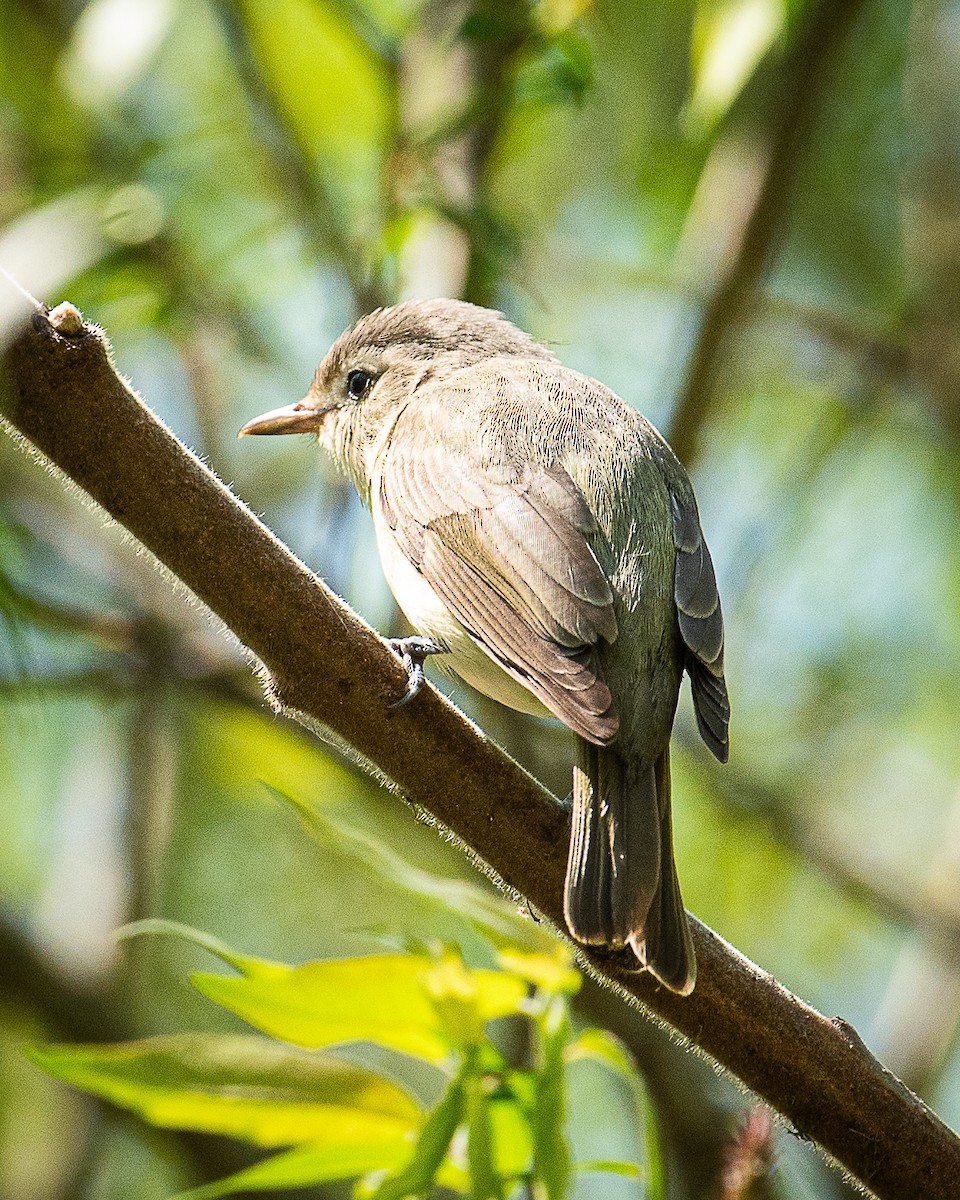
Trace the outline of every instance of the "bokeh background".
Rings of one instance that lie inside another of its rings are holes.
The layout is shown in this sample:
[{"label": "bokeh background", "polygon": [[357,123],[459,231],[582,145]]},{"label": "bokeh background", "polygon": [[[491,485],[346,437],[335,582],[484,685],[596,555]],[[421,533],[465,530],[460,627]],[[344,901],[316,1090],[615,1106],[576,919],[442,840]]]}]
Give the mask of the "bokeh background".
[{"label": "bokeh background", "polygon": [[[852,1021],[875,1052],[955,1126],[960,1120],[960,456],[960,5],[929,0],[517,0],[419,3],[412,0],[0,0],[0,263],[47,303],[69,298],[110,333],[119,367],[172,427],[312,566],[380,630],[401,632],[360,503],[303,439],[235,441],[245,419],[300,397],[328,344],[359,312],[403,296],[455,294],[500,308],[576,367],[610,384],[669,436],[693,476],[724,599],[733,718],[731,763],[721,770],[695,742],[688,696],[682,697],[674,757],[677,853],[688,907],[814,1006]],[[456,913],[427,912],[333,846],[318,851],[261,780],[308,799],[436,873],[472,877],[468,861],[342,759],[268,714],[239,648],[120,533],[4,436],[0,461],[0,1197],[160,1198],[189,1183],[230,1147],[160,1137],[47,1079],[21,1053],[33,1040],[101,1039],[227,1024],[186,982],[197,955],[177,943],[114,944],[113,929],[136,916],[163,915],[210,931],[250,952],[291,960],[369,950],[371,933],[453,940],[481,956]],[[655,1097],[675,1197],[714,1195],[724,1147],[750,1100],[659,1031],[587,988],[580,1015],[624,1035]],[[562,729],[511,715],[463,690],[454,697],[562,795],[570,750]],[[586,1072],[575,1085],[574,1136],[596,1158],[642,1153],[612,1084]],[[845,1194],[839,1178],[784,1132],[774,1174],[756,1195],[827,1198]],[[642,1182],[592,1176],[578,1196],[641,1197]],[[12,338],[26,306],[0,278],[0,340]]]}]

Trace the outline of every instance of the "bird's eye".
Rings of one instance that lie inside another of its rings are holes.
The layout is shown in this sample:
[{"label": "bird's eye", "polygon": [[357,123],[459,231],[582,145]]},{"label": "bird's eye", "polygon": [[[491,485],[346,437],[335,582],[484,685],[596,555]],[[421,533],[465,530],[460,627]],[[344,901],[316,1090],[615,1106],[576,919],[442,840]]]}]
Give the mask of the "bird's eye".
[{"label": "bird's eye", "polygon": [[359,401],[364,397],[374,382],[373,376],[368,371],[357,369],[348,373],[346,381],[348,394],[352,400]]}]

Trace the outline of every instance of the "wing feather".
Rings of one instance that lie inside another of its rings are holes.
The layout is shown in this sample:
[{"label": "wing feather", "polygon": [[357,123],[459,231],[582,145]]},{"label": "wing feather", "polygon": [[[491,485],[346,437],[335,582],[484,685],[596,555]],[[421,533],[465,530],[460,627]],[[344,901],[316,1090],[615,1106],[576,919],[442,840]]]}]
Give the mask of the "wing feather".
[{"label": "wing feather", "polygon": [[724,632],[721,606],[712,559],[702,533],[695,499],[685,479],[675,481],[671,490],[671,502],[673,537],[676,549],[675,594],[680,631],[688,650],[686,668],[689,675],[699,731],[705,743],[720,761],[726,761],[729,753],[729,728],[730,709],[723,669]]},{"label": "wing feather", "polygon": [[501,466],[495,476],[465,454],[454,452],[431,436],[427,422],[407,412],[398,423],[382,463],[379,491],[381,510],[402,552],[483,650],[581,736],[600,745],[615,738],[619,722],[596,658],[599,641],[614,641],[618,633],[611,588],[587,537],[597,531],[592,512],[574,482],[560,464],[509,471]]}]

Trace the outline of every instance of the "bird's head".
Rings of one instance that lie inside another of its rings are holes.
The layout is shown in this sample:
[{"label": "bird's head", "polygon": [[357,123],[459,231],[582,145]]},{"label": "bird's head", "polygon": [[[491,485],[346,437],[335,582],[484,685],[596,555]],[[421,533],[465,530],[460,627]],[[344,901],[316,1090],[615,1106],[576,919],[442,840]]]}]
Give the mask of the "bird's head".
[{"label": "bird's head", "polygon": [[393,421],[422,384],[453,375],[459,370],[491,358],[516,355],[552,360],[552,354],[496,312],[461,301],[440,299],[404,302],[366,315],[336,341],[320,364],[304,399],[256,418],[242,428],[239,436],[313,433],[347,471],[359,480],[364,474],[363,453]]}]

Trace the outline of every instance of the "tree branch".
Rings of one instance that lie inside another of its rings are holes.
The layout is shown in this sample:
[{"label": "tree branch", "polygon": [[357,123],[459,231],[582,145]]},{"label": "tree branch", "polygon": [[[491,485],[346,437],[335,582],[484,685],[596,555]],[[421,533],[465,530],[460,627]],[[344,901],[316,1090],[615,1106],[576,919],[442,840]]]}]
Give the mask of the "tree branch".
[{"label": "tree branch", "polygon": [[827,71],[854,18],[864,5],[864,0],[817,0],[793,52],[782,68],[784,102],[778,123],[772,131],[765,158],[762,179],[752,208],[743,225],[738,246],[705,306],[699,331],[669,428],[664,431],[680,460],[688,464],[696,455],[700,432],[712,409],[716,380],[729,334],[743,314],[765,268],[788,206],[805,137],[813,121]]},{"label": "tree branch", "polygon": [[[10,385],[1,402],[8,422],[137,538],[220,618],[266,667],[273,702],[346,741],[396,784],[409,800],[448,828],[507,885],[562,929],[562,893],[569,816],[555,798],[509,759],[432,688],[407,707],[388,712],[388,700],[403,693],[406,672],[384,642],[315,577],[161,424],[116,375],[103,334],[89,326],[77,326],[75,310],[63,305],[47,318],[40,314],[11,350],[7,364]],[[802,1137],[814,1140],[883,1200],[951,1200],[960,1174],[960,1140],[869,1053],[849,1024],[817,1014],[694,918],[692,925],[699,966],[699,986],[687,999],[664,991],[647,975],[627,972],[617,958],[584,952],[581,961],[705,1051],[781,1112]]]}]

